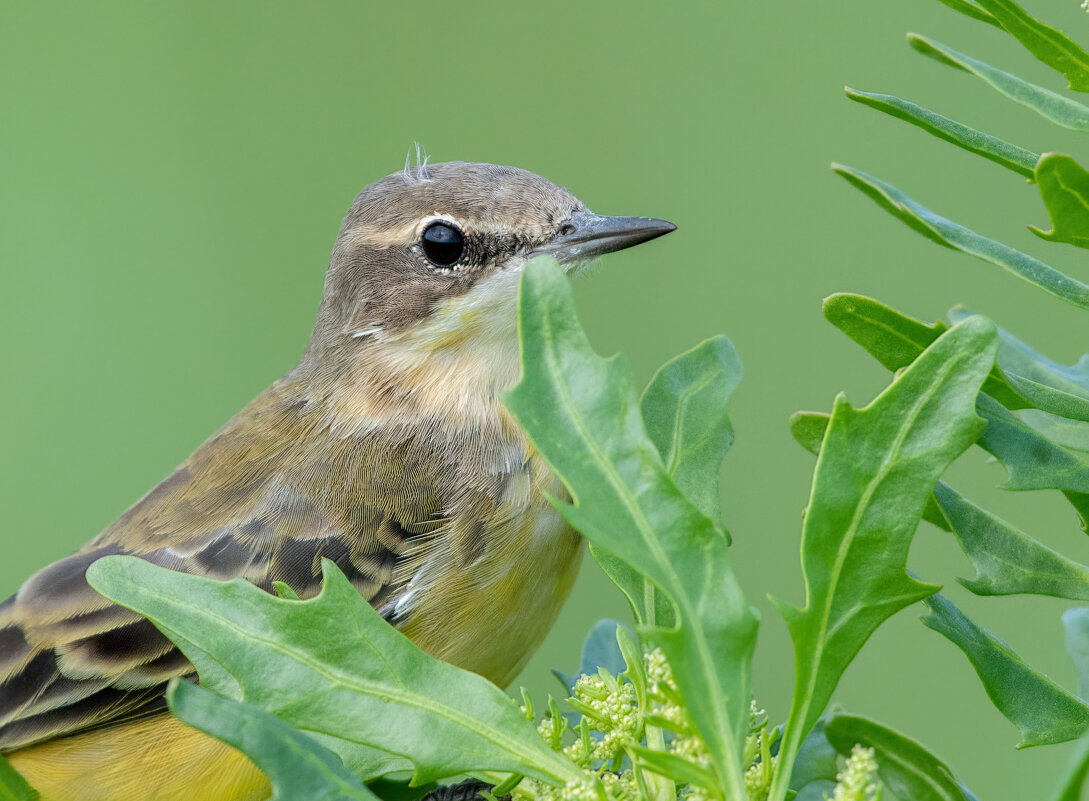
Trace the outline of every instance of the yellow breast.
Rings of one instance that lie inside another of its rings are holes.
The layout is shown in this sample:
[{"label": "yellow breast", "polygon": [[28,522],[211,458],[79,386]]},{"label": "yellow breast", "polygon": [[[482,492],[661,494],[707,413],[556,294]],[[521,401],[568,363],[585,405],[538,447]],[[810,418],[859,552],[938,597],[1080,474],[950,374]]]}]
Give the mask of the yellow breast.
[{"label": "yellow breast", "polygon": [[[582,554],[581,537],[569,527],[545,496],[562,497],[563,487],[536,458],[528,478],[529,497],[519,504],[498,508],[499,519],[479,533],[485,540],[485,551],[467,566],[451,558],[413,605],[401,630],[429,654],[484,676],[503,688],[516,677],[550,629],[575,581]],[[512,495],[526,490],[512,487]]]}]

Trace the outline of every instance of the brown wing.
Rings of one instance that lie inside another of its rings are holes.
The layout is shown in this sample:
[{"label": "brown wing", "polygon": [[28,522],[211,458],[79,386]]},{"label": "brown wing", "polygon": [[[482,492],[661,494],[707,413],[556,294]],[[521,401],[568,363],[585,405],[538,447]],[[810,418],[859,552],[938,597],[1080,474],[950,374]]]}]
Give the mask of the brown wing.
[{"label": "brown wing", "polygon": [[193,671],[185,657],[145,619],[100,597],[85,581],[86,567],[106,554],[133,554],[170,568],[225,579],[242,576],[271,592],[273,581],[284,581],[304,599],[318,592],[321,559],[333,559],[365,597],[378,607],[395,598],[400,582],[393,574],[411,539],[435,530],[443,507],[428,478],[435,466],[412,446],[331,434],[320,413],[288,386],[273,385],[131,509],[82,550],[39,571],[0,607],[0,750],[9,751],[48,739],[162,710],[165,682]]}]

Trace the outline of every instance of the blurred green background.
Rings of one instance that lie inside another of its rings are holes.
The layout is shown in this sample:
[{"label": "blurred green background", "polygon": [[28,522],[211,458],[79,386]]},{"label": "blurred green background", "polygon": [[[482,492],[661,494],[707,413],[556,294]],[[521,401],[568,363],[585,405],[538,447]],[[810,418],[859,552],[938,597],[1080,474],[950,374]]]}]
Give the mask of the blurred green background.
[{"label": "blurred green background", "polygon": [[[786,715],[793,662],[785,628],[764,597],[803,598],[797,548],[812,461],[788,435],[787,418],[796,409],[827,409],[839,389],[861,406],[888,381],[876,364],[821,319],[820,299],[835,291],[864,292],[927,320],[962,302],[1067,362],[1086,349],[1084,316],[992,267],[933,245],[887,217],[828,170],[833,158],[878,174],[939,211],[1087,277],[1078,253],[1036,241],[1023,226],[1047,221],[1034,189],[1008,172],[843,99],[841,85],[897,93],[1036,150],[1085,147],[971,79],[910,52],[903,34],[912,29],[1053,87],[1062,84],[1000,32],[967,20],[935,2],[719,3],[374,4],[336,3],[33,4],[7,1],[0,30],[0,338],[3,402],[0,418],[0,590],[12,592],[26,575],[97,533],[298,357],[309,333],[332,240],[355,192],[399,167],[415,139],[437,160],[464,159],[519,165],[566,185],[598,212],[664,216],[681,227],[668,239],[613,257],[576,288],[586,327],[601,352],[625,351],[645,379],[661,361],[718,331],[731,335],[748,371],[733,408],[738,440],[724,470],[725,508],[743,583],[764,616],[754,689],[774,719]],[[964,657],[907,610],[881,629],[845,676],[837,699],[853,711],[877,717],[919,738],[952,763],[982,799],[1040,798],[1068,756],[1066,746],[1013,751],[1018,733],[991,707]],[[972,571],[948,537],[926,527],[916,541],[911,564],[1058,681],[1073,687],[1059,620],[1064,602],[1033,598],[975,600],[952,582]],[[1000,493],[1003,471],[974,450],[953,469],[953,482],[1051,544],[1088,561],[1089,545],[1057,495]],[[538,693],[557,688],[549,668],[573,669],[582,635],[600,615],[626,617],[625,605],[589,562],[559,624],[520,680]],[[1075,0],[1027,0],[1028,9],[1085,40],[1089,21]]]}]

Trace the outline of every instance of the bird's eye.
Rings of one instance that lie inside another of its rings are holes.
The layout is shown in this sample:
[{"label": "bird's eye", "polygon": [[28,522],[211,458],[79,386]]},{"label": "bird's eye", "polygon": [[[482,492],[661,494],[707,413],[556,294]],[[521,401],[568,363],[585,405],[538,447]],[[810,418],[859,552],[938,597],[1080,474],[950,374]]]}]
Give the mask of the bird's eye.
[{"label": "bird's eye", "polygon": [[422,249],[429,260],[438,267],[451,267],[459,261],[464,251],[464,237],[461,231],[451,224],[438,221],[432,223],[424,230],[421,240]]}]

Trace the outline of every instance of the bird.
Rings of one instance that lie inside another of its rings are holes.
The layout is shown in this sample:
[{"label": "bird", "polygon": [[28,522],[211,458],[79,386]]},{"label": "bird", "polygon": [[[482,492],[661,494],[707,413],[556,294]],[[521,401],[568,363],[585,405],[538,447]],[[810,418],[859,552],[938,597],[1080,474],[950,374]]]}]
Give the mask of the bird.
[{"label": "bird", "polygon": [[520,273],[532,258],[550,254],[572,275],[601,255],[654,239],[676,228],[664,219],[596,215],[565,188],[524,169],[471,162],[417,161],[363,189],[349,208],[335,241],[313,332],[298,364],[254,399],[122,515],[81,549],[33,574],[0,607],[0,750],[46,801],[263,801],[271,792],[266,778],[242,754],[170,716],[163,697],[167,682],[176,677],[194,679],[192,666],[174,644],[144,618],[99,596],[86,582],[87,566],[109,554],[130,554],[167,568],[224,580],[241,577],[269,592],[281,581],[303,600],[320,592],[321,560],[330,558],[371,605],[426,652],[506,687],[548,632],[574,582],[583,551],[580,538],[548,500],[568,495],[504,407],[500,395],[519,380],[517,302]]}]

